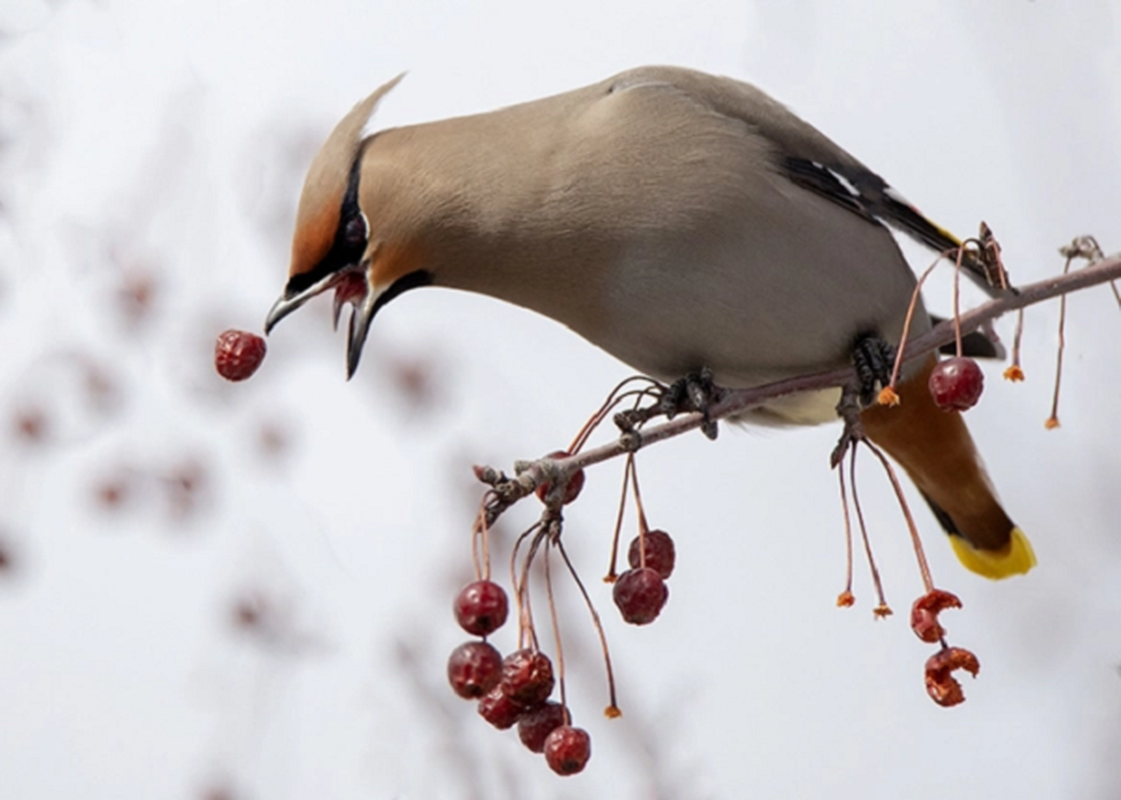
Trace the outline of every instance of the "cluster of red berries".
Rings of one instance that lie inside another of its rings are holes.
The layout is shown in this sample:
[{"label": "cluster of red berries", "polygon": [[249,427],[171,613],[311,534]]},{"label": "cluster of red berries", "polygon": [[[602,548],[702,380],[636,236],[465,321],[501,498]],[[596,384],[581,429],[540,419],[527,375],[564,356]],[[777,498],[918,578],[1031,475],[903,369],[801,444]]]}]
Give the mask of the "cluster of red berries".
[{"label": "cluster of red berries", "polygon": [[536,753],[543,753],[551,769],[562,776],[582,772],[591,755],[590,738],[587,732],[571,725],[570,714],[565,706],[549,699],[556,682],[551,661],[544,653],[532,648],[520,649],[504,657],[485,638],[504,624],[508,615],[507,595],[501,586],[488,580],[479,580],[465,586],[455,599],[454,610],[457,621],[464,630],[483,639],[464,643],[453,650],[447,665],[448,679],[453,689],[461,698],[479,700],[478,713],[497,729],[508,729],[517,724],[519,738],[526,747]]},{"label": "cluster of red berries", "polygon": [[658,616],[668,599],[668,588],[665,582],[672,574],[675,564],[675,549],[673,539],[663,530],[650,530],[642,533],[631,542],[628,552],[628,562],[632,568],[619,575],[614,584],[613,598],[625,621],[637,625],[649,624]]}]

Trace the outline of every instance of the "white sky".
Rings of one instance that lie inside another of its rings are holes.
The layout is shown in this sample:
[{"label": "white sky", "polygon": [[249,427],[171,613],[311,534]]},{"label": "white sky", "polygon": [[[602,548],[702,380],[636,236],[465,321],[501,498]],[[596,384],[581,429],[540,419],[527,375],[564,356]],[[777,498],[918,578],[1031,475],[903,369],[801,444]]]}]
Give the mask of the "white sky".
[{"label": "white sky", "polygon": [[[551,322],[484,299],[431,290],[403,296],[378,317],[359,379],[344,382],[344,338],[330,335],[324,300],[279,327],[263,371],[245,386],[225,387],[209,371],[211,337],[228,326],[257,328],[283,285],[290,220],[304,167],[334,121],[375,86],[409,69],[375,121],[384,126],[483,110],[581,85],[638,63],[677,63],[757,82],[873,167],[935,219],[966,235],[984,218],[998,231],[1013,278],[1025,283],[1061,269],[1056,248],[1078,233],[1096,233],[1107,251],[1121,248],[1121,10],[1112,2],[859,3],[481,2],[71,2],[49,5],[17,0],[0,10],[0,200],[0,414],[32,403],[63,422],[53,446],[29,449],[4,432],[0,453],[0,533],[20,557],[20,570],[0,584],[0,796],[7,798],[190,798],[223,781],[244,798],[468,798],[472,768],[482,797],[1107,798],[1121,787],[1116,755],[1121,734],[1121,544],[1119,540],[1121,315],[1107,289],[1072,298],[1061,430],[1046,433],[1057,307],[1032,309],[1025,338],[1026,384],[1011,387],[989,366],[986,395],[968,419],[1007,507],[1032,538],[1041,564],[1029,577],[993,585],[961,571],[919,500],[914,502],[939,584],[960,594],[966,609],[944,615],[953,641],[977,651],[983,668],[959,709],[938,709],[923,693],[922,664],[933,649],[915,640],[904,618],[920,586],[904,529],[880,475],[868,468],[861,486],[895,618],[874,624],[866,575],[858,564],[857,609],[834,609],[844,567],[839,506],[827,457],[837,431],[725,431],[715,445],[694,436],[643,452],[639,467],[651,522],[674,533],[680,558],[666,612],[650,629],[625,628],[597,577],[606,561],[621,466],[599,466],[568,517],[566,538],[607,621],[626,717],[605,721],[601,673],[578,668],[569,685],[577,722],[592,731],[594,758],[584,775],[562,781],[443,689],[444,658],[460,639],[448,605],[469,571],[470,462],[502,466],[561,447],[627,369]],[[118,515],[93,507],[90,485],[122,466],[148,475],[195,458],[206,468],[205,508],[188,520],[168,520],[158,480]],[[291,634],[272,647],[254,645],[227,625],[230,598],[256,587],[287,604]],[[161,283],[152,320],[129,328],[112,311],[122,271],[154,269]],[[120,411],[89,411],[71,385],[81,358],[103,364],[126,391]],[[394,365],[415,359],[434,365],[440,402],[428,412],[395,389]],[[287,454],[262,461],[251,446],[261,422],[284,426],[294,441]],[[565,641],[597,663],[584,611],[568,611]],[[411,675],[395,659],[399,641],[418,655]],[[518,508],[510,517],[524,528],[535,512]],[[928,305],[949,309],[943,283]]]}]

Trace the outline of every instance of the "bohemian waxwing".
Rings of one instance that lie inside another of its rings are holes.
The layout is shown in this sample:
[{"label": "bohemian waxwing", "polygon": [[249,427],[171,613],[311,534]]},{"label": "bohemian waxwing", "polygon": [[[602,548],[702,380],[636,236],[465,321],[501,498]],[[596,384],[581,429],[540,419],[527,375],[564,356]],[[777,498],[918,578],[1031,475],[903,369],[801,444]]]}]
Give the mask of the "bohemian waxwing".
[{"label": "bohemian waxwing", "polygon": [[[340,121],[312,163],[299,202],[288,283],[266,321],[266,330],[316,295],[334,288],[336,324],[342,305],[353,304],[348,341],[348,375],[355,373],[373,315],[390,300],[415,286],[436,285],[482,293],[529,308],[557,320],[643,373],[667,382],[708,367],[717,386],[746,387],[849,365],[857,343],[870,335],[897,345],[916,280],[884,222],[943,252],[960,241],[927,220],[871,170],[751,84],[679,68],[644,66],[581,89],[488,113],[362,134],[380,99],[399,82],[400,76],[375,91]],[[1025,572],[1035,564],[1029,541],[1002,510],[960,414],[940,411],[925,388],[935,355],[904,373],[898,407],[870,406],[861,415],[867,434],[903,466],[930,504],[965,566],[992,579]],[[839,390],[784,397],[747,415],[750,421],[809,425],[835,419]],[[920,304],[911,331],[920,334],[932,324]],[[965,268],[976,278],[982,268],[967,258]]]}]

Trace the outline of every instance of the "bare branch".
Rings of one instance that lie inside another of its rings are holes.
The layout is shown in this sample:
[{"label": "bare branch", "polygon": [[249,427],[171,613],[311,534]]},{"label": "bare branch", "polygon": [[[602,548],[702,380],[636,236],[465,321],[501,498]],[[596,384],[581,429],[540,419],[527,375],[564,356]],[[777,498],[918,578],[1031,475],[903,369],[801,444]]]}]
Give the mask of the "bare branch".
[{"label": "bare branch", "polygon": [[[495,515],[530,492],[543,481],[560,482],[578,470],[623,455],[701,427],[705,422],[705,414],[689,413],[651,427],[627,433],[610,443],[564,458],[548,458],[516,463],[517,478],[510,478],[490,468],[476,468],[476,475],[494,487],[502,502]],[[1113,255],[1079,270],[1020,287],[1017,293],[997,298],[960,315],[956,323],[962,334],[970,333],[1007,313],[1082,289],[1121,279],[1121,255]],[[786,395],[845,386],[854,380],[854,369],[844,368],[788,379],[749,389],[723,389],[718,400],[708,407],[707,419],[716,420],[737,415]],[[955,320],[947,320],[907,342],[905,361],[914,360],[955,339]],[[489,480],[482,478],[484,470]]]}]

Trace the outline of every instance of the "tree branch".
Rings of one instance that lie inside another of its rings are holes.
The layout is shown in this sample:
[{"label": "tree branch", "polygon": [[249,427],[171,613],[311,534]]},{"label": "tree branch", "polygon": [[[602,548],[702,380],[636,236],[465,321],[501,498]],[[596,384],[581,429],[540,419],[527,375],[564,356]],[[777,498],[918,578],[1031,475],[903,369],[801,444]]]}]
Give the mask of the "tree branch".
[{"label": "tree branch", "polygon": [[[516,478],[510,478],[489,467],[476,467],[476,475],[494,489],[497,502],[494,507],[494,517],[545,481],[562,486],[568,477],[579,470],[699,428],[706,421],[701,413],[689,413],[639,431],[624,434],[613,442],[564,458],[515,462]],[[1007,313],[1062,295],[1121,278],[1121,255],[1112,255],[1084,268],[1021,287],[1018,292],[992,300],[961,315],[959,321],[962,334],[969,333]],[[797,377],[747,389],[722,389],[719,399],[708,408],[708,418],[714,420],[734,416],[789,394],[840,387],[851,384],[855,376],[852,367]],[[955,340],[955,323],[948,319],[917,337],[907,340],[904,361],[911,361]]]}]

